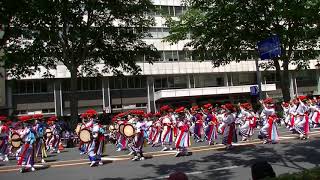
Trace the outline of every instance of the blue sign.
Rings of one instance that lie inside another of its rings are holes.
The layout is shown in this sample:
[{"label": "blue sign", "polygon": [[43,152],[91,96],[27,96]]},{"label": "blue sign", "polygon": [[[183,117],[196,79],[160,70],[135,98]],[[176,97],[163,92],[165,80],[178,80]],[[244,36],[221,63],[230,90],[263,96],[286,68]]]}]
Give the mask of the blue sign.
[{"label": "blue sign", "polygon": [[259,94],[259,90],[258,86],[251,86],[250,89],[250,95],[253,96],[258,96]]},{"label": "blue sign", "polygon": [[261,60],[270,59],[272,59],[281,56],[281,47],[280,40],[279,36],[275,35],[276,36],[272,36],[262,41],[258,42],[258,49],[260,56]]}]

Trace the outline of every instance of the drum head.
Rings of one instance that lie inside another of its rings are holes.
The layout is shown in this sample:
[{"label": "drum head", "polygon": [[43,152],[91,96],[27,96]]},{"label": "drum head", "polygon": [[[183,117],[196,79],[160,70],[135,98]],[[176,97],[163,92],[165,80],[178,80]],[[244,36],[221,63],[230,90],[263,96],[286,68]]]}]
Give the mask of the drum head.
[{"label": "drum head", "polygon": [[82,129],[79,134],[79,137],[82,142],[87,143],[91,141],[91,134],[90,130],[86,129]]},{"label": "drum head", "polygon": [[80,134],[79,133],[81,129],[81,124],[78,124],[75,130],[76,134]]},{"label": "drum head", "polygon": [[125,124],[120,124],[119,127],[119,133],[122,135],[124,135],[124,130]]},{"label": "drum head", "polygon": [[131,137],[135,135],[135,131],[134,127],[130,124],[127,124],[124,126],[123,133],[126,137]]},{"label": "drum head", "polygon": [[45,134],[47,138],[50,138],[52,136],[52,132],[50,128],[47,128]]},{"label": "drum head", "polygon": [[110,125],[109,127],[109,131],[114,131],[114,129],[115,129],[113,125]]},{"label": "drum head", "polygon": [[22,144],[21,138],[19,134],[17,133],[13,133],[11,137],[11,145],[15,148],[19,148]]}]

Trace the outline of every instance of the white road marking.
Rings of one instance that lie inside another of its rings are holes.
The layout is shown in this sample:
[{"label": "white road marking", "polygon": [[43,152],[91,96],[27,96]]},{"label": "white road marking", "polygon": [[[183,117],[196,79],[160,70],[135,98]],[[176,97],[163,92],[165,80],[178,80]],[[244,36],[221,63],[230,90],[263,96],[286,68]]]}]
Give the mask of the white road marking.
[{"label": "white road marking", "polygon": [[[41,164],[34,165],[39,167],[40,168],[45,166],[48,165],[51,167],[57,167],[72,166],[77,165],[88,164],[87,160],[85,159],[80,159],[76,160],[71,160],[52,162],[46,163],[45,165]],[[193,152],[200,152],[204,151],[211,150],[223,149],[223,147],[219,147],[220,143],[217,148],[217,146],[200,146],[190,147],[190,151]],[[145,154],[148,155],[153,155],[154,157],[167,156],[175,153],[175,151],[157,151],[155,152],[150,152]],[[101,158],[106,161],[110,160],[113,161],[119,161],[132,159],[126,155],[118,155],[120,156],[106,157]],[[0,167],[0,173],[3,172],[8,172],[18,170],[20,169],[16,169],[20,166],[12,165],[8,166]],[[295,139],[299,139],[298,134],[289,134],[291,135],[280,136],[280,140]],[[242,146],[254,144],[262,144],[261,140],[256,139],[255,140],[243,143],[239,143],[236,145],[241,146]],[[312,131],[309,133],[310,137],[317,135],[320,135],[320,131]],[[61,163],[68,163],[70,164],[59,164]],[[70,163],[71,162],[78,162],[76,163]],[[191,172],[194,173],[199,173],[197,172]]]},{"label": "white road marking", "polygon": [[[199,171],[189,172],[185,172],[186,175],[193,175],[200,174],[208,172],[217,171],[232,169],[238,168],[240,166],[227,166],[229,167],[224,167],[210,170],[204,171]],[[144,180],[148,180],[161,179],[165,179],[169,178],[169,175],[165,175],[167,176],[163,176],[151,178],[143,179]]]}]

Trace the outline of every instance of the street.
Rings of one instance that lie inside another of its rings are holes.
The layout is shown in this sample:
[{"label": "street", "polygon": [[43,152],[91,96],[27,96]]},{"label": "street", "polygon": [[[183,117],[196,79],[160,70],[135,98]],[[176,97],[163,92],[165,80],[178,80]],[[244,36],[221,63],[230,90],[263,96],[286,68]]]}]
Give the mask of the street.
[{"label": "street", "polygon": [[264,159],[271,163],[277,175],[289,172],[294,172],[315,167],[320,163],[319,151],[320,145],[320,132],[317,128],[310,132],[310,139],[306,141],[297,140],[298,135],[292,134],[283,128],[279,128],[281,140],[279,144],[267,144],[263,145],[259,140],[255,139],[249,142],[240,142],[236,144],[234,150],[226,151],[222,145],[209,146],[204,143],[192,143],[190,150],[193,155],[180,157],[174,157],[175,152],[171,151],[161,152],[161,147],[152,148],[148,146],[145,149],[146,160],[135,162],[130,161],[131,156],[125,155],[129,152],[116,152],[114,145],[109,144],[107,147],[107,155],[103,157],[105,165],[96,167],[89,167],[89,161],[85,155],[81,156],[76,148],[71,148],[65,149],[61,154],[51,154],[47,161],[47,166],[42,168],[38,166],[36,172],[20,173],[15,165],[16,161],[12,161],[8,163],[0,162],[0,176],[1,180],[17,179],[30,180],[38,179],[55,180],[59,179],[80,180],[134,179],[166,179],[170,173],[177,171],[181,171],[187,174],[190,179],[250,179],[251,174],[250,167],[255,161]]}]

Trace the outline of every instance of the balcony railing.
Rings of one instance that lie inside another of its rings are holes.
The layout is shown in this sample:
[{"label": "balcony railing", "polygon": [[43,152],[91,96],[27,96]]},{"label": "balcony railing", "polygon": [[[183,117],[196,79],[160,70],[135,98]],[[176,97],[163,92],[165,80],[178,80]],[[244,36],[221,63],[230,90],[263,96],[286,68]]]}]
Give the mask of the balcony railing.
[{"label": "balcony railing", "polygon": [[[213,95],[225,94],[246,93],[250,93],[250,87],[255,85],[246,85],[242,86],[231,86],[217,87],[199,88],[179,89],[162,90],[155,92],[155,100],[163,99],[164,98],[185,97],[192,96]],[[276,89],[276,84],[263,84],[262,86],[262,90],[265,91],[275,91]]]}]

